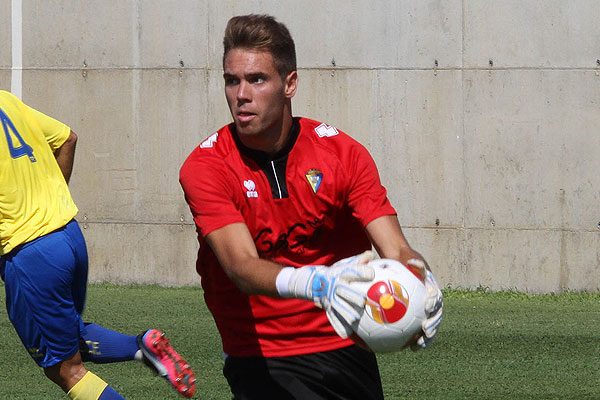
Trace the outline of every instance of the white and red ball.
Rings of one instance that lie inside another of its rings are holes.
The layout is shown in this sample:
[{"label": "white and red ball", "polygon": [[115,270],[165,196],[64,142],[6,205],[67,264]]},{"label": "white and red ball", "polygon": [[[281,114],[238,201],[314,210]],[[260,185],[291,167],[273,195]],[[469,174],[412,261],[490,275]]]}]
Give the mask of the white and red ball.
[{"label": "white and red ball", "polygon": [[368,263],[375,269],[375,278],[369,282],[354,283],[352,287],[359,288],[366,296],[366,302],[363,313],[353,336],[354,340],[359,344],[370,349],[375,352],[389,352],[398,351],[413,343],[421,332],[422,322],[426,319],[425,310],[426,289],[424,283],[424,272],[416,268],[404,265],[394,260],[386,259],[378,259]]}]

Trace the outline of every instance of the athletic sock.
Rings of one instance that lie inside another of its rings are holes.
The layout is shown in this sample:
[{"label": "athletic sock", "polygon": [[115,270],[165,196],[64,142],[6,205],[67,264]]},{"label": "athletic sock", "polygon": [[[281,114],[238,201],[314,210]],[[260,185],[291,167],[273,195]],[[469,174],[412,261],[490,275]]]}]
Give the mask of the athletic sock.
[{"label": "athletic sock", "polygon": [[92,323],[85,323],[85,327],[82,332],[82,337],[80,340],[80,352],[84,361],[90,361],[96,363],[108,363],[134,360],[136,352],[140,349],[136,340],[136,336],[127,335],[107,329]]},{"label": "athletic sock", "polygon": [[102,393],[98,399],[99,400],[124,400],[124,398],[111,387],[107,386]]},{"label": "athletic sock", "polygon": [[71,400],[126,400],[100,378],[88,370],[81,380],[72,387],[67,394]]}]

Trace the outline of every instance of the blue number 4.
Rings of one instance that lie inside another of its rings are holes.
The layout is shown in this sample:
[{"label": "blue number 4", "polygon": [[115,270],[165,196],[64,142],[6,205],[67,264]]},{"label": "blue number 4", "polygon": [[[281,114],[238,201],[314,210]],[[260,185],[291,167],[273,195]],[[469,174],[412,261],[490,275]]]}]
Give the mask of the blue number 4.
[{"label": "blue number 4", "polygon": [[[33,153],[33,148],[24,141],[19,133],[16,129],[12,122],[4,112],[1,108],[0,110],[0,117],[6,138],[9,149],[10,154],[13,159],[16,159],[23,156],[28,156],[31,162],[36,162],[36,159]],[[18,147],[14,147],[10,132],[11,131],[20,144]]]}]

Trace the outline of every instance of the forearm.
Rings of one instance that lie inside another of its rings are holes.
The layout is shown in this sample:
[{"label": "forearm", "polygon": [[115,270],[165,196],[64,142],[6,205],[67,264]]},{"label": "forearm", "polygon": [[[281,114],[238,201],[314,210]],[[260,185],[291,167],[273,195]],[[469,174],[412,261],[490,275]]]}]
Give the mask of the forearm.
[{"label": "forearm", "polygon": [[234,223],[218,229],[207,235],[206,240],[211,247],[225,273],[238,288],[246,294],[263,295],[276,297],[278,295],[276,287],[276,277],[283,266],[274,262],[260,258],[250,234],[245,224],[241,223]]},{"label": "forearm", "polygon": [[69,138],[64,142],[62,146],[57,149],[54,153],[55,158],[62,172],[66,182],[69,183],[70,178],[73,168],[75,151],[77,139],[77,135],[72,131],[71,132]]},{"label": "forearm", "polygon": [[283,266],[279,264],[266,260],[258,258],[250,258],[242,262],[238,265],[232,268],[228,268],[226,272],[229,277],[241,291],[248,294],[269,296],[274,297],[279,297],[276,285],[276,279]]},{"label": "forearm", "polygon": [[393,259],[402,263],[406,264],[409,259],[419,259],[424,261],[427,269],[430,269],[422,255],[411,247],[408,242],[403,233],[399,223],[395,216],[386,216],[376,219],[366,226],[366,230],[369,237],[381,258]]}]

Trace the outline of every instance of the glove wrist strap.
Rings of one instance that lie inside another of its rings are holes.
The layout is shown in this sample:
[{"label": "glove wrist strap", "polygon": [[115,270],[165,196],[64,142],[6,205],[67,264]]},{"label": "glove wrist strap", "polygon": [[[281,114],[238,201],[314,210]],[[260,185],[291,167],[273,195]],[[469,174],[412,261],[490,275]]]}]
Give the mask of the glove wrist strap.
[{"label": "glove wrist strap", "polygon": [[294,297],[293,293],[290,290],[290,281],[295,272],[295,267],[284,267],[279,273],[276,278],[276,287],[279,295],[283,298],[289,298]]}]

